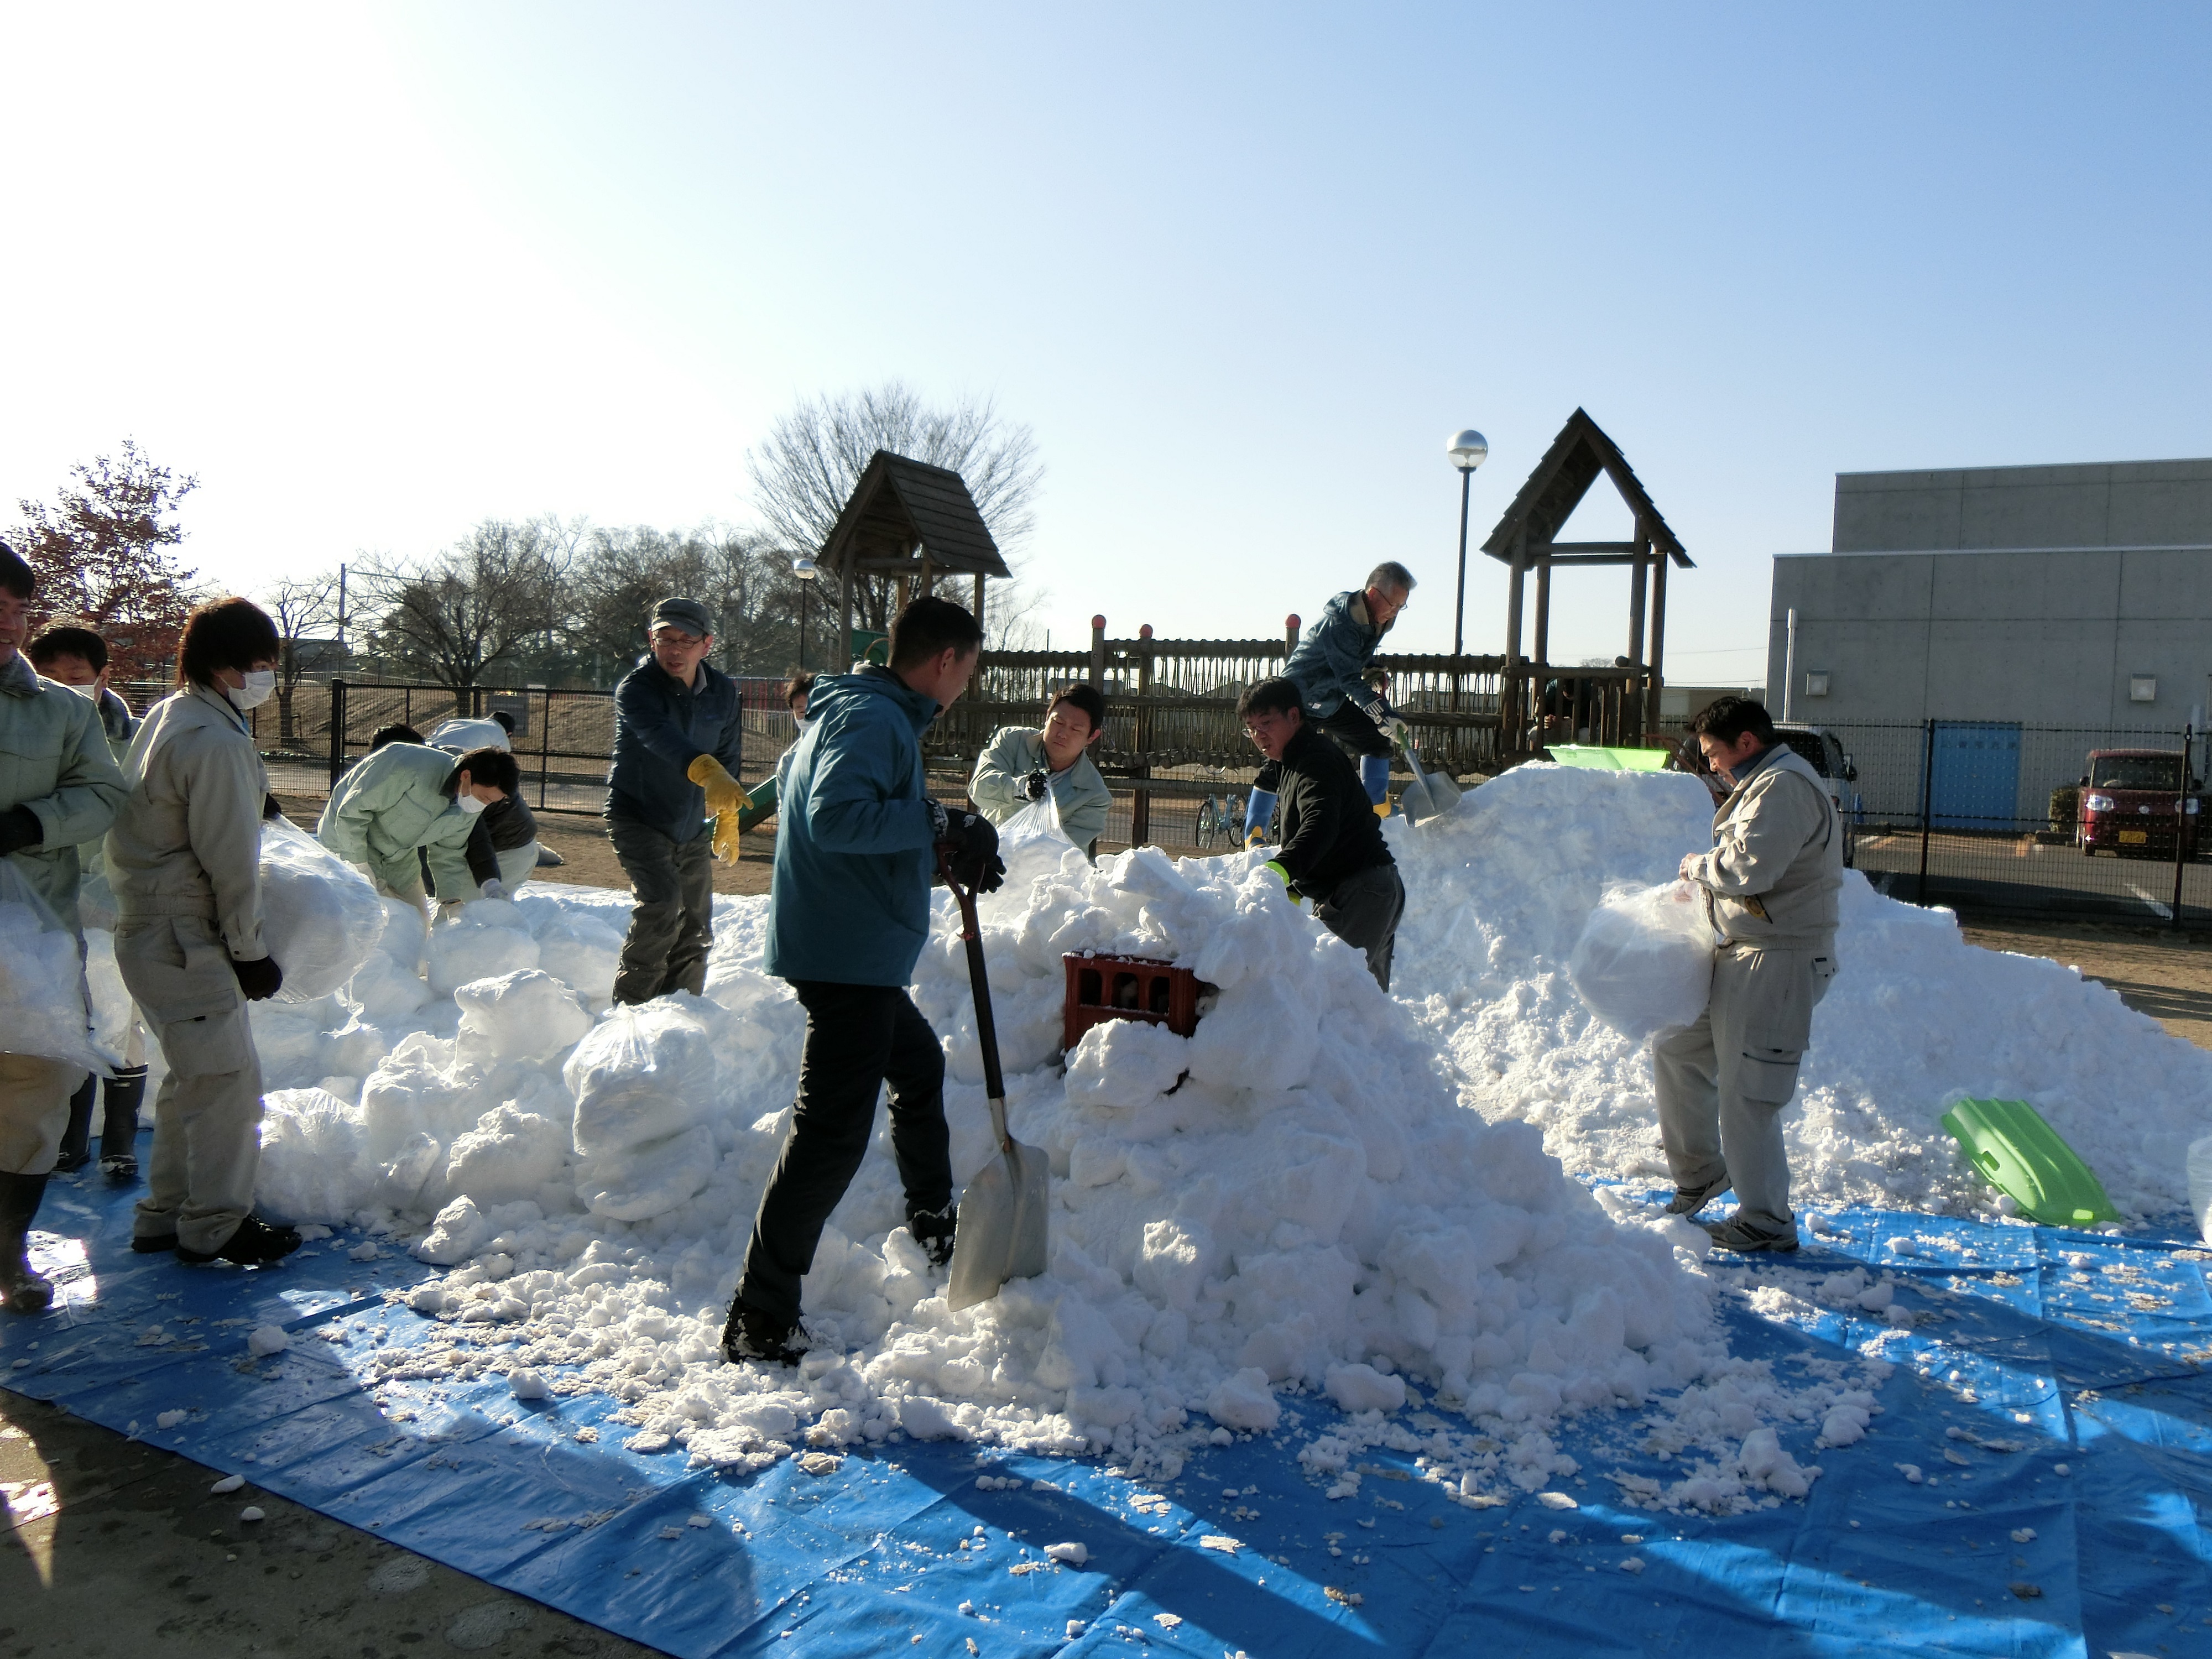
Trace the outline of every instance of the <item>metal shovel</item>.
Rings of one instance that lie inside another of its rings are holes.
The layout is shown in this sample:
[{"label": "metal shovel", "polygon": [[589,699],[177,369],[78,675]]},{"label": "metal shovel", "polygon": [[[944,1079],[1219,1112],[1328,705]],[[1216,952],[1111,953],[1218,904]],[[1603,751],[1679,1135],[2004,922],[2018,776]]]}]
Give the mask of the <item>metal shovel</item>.
[{"label": "metal shovel", "polygon": [[1457,783],[1443,772],[1424,774],[1403,722],[1394,722],[1398,744],[1409,766],[1413,780],[1401,793],[1401,805],[1409,820],[1416,823],[1449,811],[1462,796]]},{"label": "metal shovel", "polygon": [[974,894],[957,884],[943,848],[938,849],[939,871],[960,909],[993,1129],[994,1154],[968,1183],[957,1206],[955,1241],[947,1297],[953,1311],[993,1298],[1008,1279],[1037,1277],[1048,1267],[1048,1155],[1041,1149],[1013,1139],[1007,1127],[1003,1079]]}]

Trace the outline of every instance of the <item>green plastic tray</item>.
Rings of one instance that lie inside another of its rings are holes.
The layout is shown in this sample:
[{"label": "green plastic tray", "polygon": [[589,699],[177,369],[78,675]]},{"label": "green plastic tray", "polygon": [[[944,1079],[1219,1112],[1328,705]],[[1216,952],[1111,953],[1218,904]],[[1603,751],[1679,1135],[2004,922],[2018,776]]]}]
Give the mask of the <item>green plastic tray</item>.
[{"label": "green plastic tray", "polygon": [[1670,751],[1663,749],[1564,744],[1552,744],[1545,751],[1559,764],[1583,769],[1617,771],[1663,771],[1670,757]]},{"label": "green plastic tray", "polygon": [[1968,1098],[1957,1103],[1941,1120],[1989,1183],[2014,1200],[2023,1215],[2045,1224],[2081,1226],[2114,1219],[2116,1213],[2098,1177],[2027,1102],[2017,1100]]}]

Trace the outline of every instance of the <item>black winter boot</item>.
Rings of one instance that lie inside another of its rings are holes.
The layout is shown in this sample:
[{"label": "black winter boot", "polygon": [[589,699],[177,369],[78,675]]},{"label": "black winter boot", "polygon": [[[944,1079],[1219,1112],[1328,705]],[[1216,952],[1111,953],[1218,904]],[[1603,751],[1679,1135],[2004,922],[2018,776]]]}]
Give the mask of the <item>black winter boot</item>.
[{"label": "black winter boot", "polygon": [[90,1161],[89,1141],[91,1115],[100,1080],[96,1075],[88,1074],[83,1083],[70,1099],[68,1121],[58,1154],[54,1169],[64,1173],[73,1172]]},{"label": "black winter boot", "polygon": [[957,1209],[950,1204],[939,1212],[909,1207],[907,1224],[911,1236],[921,1246],[931,1265],[942,1267],[949,1265],[953,1255],[957,1229]]},{"label": "black winter boot", "polygon": [[100,1170],[110,1180],[123,1183],[137,1180],[140,1170],[134,1149],[139,1129],[139,1115],[146,1091],[148,1067],[118,1068],[115,1077],[105,1085],[103,1091],[103,1118],[100,1139]]},{"label": "black winter boot", "polygon": [[49,1281],[32,1271],[27,1261],[27,1233],[40,1206],[49,1176],[0,1173],[0,1299],[15,1313],[34,1314],[45,1311],[53,1301],[53,1287]]},{"label": "black winter boot", "polygon": [[806,1351],[805,1337],[797,1323],[787,1323],[732,1298],[721,1340],[721,1351],[727,1364],[742,1364],[750,1362],[782,1366],[796,1365]]},{"label": "black winter boot", "polygon": [[[203,1252],[176,1245],[177,1259],[188,1264],[203,1265],[222,1259],[243,1266],[259,1267],[281,1259],[299,1248],[302,1242],[300,1233],[289,1225],[274,1225],[251,1213],[244,1218],[225,1243],[214,1252]],[[150,1251],[161,1248],[152,1241],[145,1241]],[[140,1241],[134,1240],[134,1249],[140,1249]]]}]

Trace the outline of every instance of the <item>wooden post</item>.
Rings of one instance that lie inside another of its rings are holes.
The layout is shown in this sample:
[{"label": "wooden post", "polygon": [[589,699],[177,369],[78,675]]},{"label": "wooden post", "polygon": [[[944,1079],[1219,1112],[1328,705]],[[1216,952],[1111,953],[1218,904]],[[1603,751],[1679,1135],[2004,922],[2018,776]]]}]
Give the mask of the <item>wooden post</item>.
[{"label": "wooden post", "polygon": [[1630,599],[1629,647],[1630,679],[1624,687],[1622,714],[1623,743],[1633,744],[1640,738],[1644,721],[1642,680],[1645,662],[1646,583],[1651,539],[1647,525],[1639,518],[1636,530]]},{"label": "wooden post", "polygon": [[[985,612],[984,605],[985,575],[978,571],[973,576],[973,613],[980,631],[983,626]],[[969,700],[972,703],[981,699],[981,652],[979,652],[975,668],[971,673],[968,691]]]},{"label": "wooden post", "polygon": [[1103,694],[1105,663],[1105,649],[1104,646],[1106,619],[1103,615],[1094,615],[1091,620],[1091,637],[1089,673],[1089,684]]},{"label": "wooden post", "polygon": [[1533,660],[1540,667],[1548,665],[1548,630],[1553,562],[1548,548],[1539,555],[1536,568],[1537,579]]},{"label": "wooden post", "polygon": [[[1148,761],[1141,757],[1148,756],[1152,748],[1152,724],[1149,699],[1153,678],[1153,658],[1150,645],[1154,633],[1150,624],[1140,625],[1137,688],[1138,702],[1134,726],[1134,746],[1140,758],[1131,769],[1135,779],[1148,780],[1152,773]],[[1131,844],[1134,848],[1150,843],[1149,811],[1151,797],[1148,790],[1139,789],[1133,794]]]},{"label": "wooden post", "polygon": [[1302,635],[1302,619],[1296,612],[1286,615],[1285,626],[1286,646],[1285,659],[1297,648]]},{"label": "wooden post", "polygon": [[1656,729],[1661,726],[1663,683],[1663,655],[1666,616],[1666,597],[1669,556],[1663,550],[1657,555],[1653,567],[1650,631],[1650,688],[1651,726]]},{"label": "wooden post", "polygon": [[909,573],[902,571],[896,576],[895,616],[909,604],[911,577]]},{"label": "wooden post", "polygon": [[1505,661],[1500,695],[1501,736],[1511,734],[1514,752],[1518,752],[1525,736],[1526,722],[1522,714],[1521,645],[1524,577],[1527,561],[1527,533],[1524,527],[1516,537],[1510,568]]},{"label": "wooden post", "polygon": [[925,549],[923,553],[919,578],[918,589],[919,596],[927,597],[933,593],[934,577],[930,556]]},{"label": "wooden post", "polygon": [[853,576],[849,558],[839,572],[839,603],[838,631],[833,641],[828,665],[833,672],[842,673],[848,672],[851,662],[851,625]]}]

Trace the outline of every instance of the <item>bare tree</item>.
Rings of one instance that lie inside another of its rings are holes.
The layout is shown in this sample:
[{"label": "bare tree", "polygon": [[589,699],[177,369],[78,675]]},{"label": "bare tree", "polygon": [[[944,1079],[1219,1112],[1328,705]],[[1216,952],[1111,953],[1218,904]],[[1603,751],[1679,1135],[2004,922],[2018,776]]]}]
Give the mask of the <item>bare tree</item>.
[{"label": "bare tree", "polygon": [[277,626],[281,646],[277,685],[281,742],[290,743],[295,737],[295,691],[308,661],[299,647],[314,629],[336,625],[340,578],[335,569],[315,575],[284,578],[264,589],[260,603]]},{"label": "bare tree", "polygon": [[[811,554],[822,548],[866,466],[878,449],[959,471],[1008,564],[1034,528],[1034,503],[1044,471],[1030,428],[1001,421],[989,398],[933,408],[902,383],[895,382],[852,393],[805,400],[775,422],[757,448],[746,453],[755,501],[775,540]],[[857,580],[854,595],[864,626],[886,627],[894,585],[889,577]]]},{"label": "bare tree", "polygon": [[453,547],[417,565],[365,562],[362,580],[380,616],[377,629],[380,647],[453,692],[459,714],[470,712],[471,694],[490,666],[544,646],[556,629],[560,586],[568,561],[558,530],[544,523],[486,520]]}]

